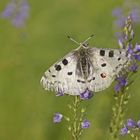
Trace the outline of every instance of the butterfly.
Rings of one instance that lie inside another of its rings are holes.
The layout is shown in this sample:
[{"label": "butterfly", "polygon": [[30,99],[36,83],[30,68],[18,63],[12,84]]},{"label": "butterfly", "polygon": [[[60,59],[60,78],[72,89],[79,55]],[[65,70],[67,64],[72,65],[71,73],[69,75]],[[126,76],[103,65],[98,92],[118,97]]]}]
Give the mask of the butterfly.
[{"label": "butterfly", "polygon": [[120,49],[115,49],[95,48],[97,47],[90,48],[86,42],[93,36],[90,36],[89,38],[82,43],[78,43],[73,39],[69,37],[72,41],[76,42],[80,46],[78,48],[72,51],[65,56],[49,68],[41,79],[41,83],[45,90],[49,90],[61,93],[72,95],[79,95],[87,90],[95,92],[98,92],[103,90],[109,87],[118,74],[127,66],[130,61],[129,56],[127,52],[127,49],[122,48]]}]

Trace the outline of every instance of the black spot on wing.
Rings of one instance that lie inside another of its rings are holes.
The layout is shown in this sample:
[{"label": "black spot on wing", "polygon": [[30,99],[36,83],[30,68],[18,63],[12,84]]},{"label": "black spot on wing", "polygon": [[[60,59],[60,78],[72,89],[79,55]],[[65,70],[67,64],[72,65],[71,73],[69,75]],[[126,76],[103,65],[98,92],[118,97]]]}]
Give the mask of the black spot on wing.
[{"label": "black spot on wing", "polygon": [[59,65],[55,65],[55,70],[60,71],[61,70],[61,66]]},{"label": "black spot on wing", "polygon": [[71,75],[72,75],[72,72],[69,72],[66,74]]},{"label": "black spot on wing", "polygon": [[95,80],[95,77],[93,77],[92,80]]},{"label": "black spot on wing", "polygon": [[114,57],[114,51],[112,50],[110,51],[109,52],[109,57]]},{"label": "black spot on wing", "polygon": [[100,50],[100,56],[104,56],[105,54],[105,50]]},{"label": "black spot on wing", "polygon": [[63,59],[62,61],[63,65],[67,65],[68,64],[68,60],[67,59]]},{"label": "black spot on wing", "polygon": [[102,67],[105,67],[106,65],[106,63],[101,64]]},{"label": "black spot on wing", "polygon": [[118,60],[119,61],[122,59],[119,57]]},{"label": "black spot on wing", "polygon": [[77,82],[85,84],[83,83],[87,83],[84,81],[82,81],[78,79]]},{"label": "black spot on wing", "polygon": [[56,77],[56,75],[52,75],[52,77]]},{"label": "black spot on wing", "polygon": [[88,82],[92,82],[90,81],[95,80],[95,77],[91,78],[93,79],[88,80]]},{"label": "black spot on wing", "polygon": [[80,82],[79,78],[77,81],[78,82]]}]

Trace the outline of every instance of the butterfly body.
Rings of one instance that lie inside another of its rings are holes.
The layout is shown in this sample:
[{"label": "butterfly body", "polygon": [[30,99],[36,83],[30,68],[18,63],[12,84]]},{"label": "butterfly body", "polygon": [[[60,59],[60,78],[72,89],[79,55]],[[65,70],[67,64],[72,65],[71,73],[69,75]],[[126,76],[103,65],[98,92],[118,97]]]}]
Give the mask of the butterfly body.
[{"label": "butterfly body", "polygon": [[86,44],[80,44],[80,46],[79,47],[68,54],[63,58],[59,61],[54,64],[49,70],[47,70],[41,80],[41,83],[46,90],[53,90],[56,92],[60,92],[72,95],[78,95],[86,90],[89,90],[95,92],[101,91],[109,87],[112,82],[122,69],[126,67],[130,61],[126,49],[109,49],[95,48],[91,48]]}]

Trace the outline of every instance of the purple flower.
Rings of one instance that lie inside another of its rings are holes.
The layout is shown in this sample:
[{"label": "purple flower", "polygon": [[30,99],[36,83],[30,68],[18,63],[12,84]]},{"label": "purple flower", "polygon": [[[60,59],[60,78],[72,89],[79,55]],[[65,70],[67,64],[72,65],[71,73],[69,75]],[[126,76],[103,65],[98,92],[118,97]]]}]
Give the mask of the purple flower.
[{"label": "purple flower", "polygon": [[132,64],[129,68],[129,70],[133,72],[137,72],[138,68],[139,67],[135,64]]},{"label": "purple flower", "polygon": [[120,17],[122,14],[122,9],[119,7],[115,8],[112,12],[112,15],[116,17]]},{"label": "purple flower", "polygon": [[[124,17],[130,16],[130,17],[134,23],[139,23],[140,21],[140,8],[137,3],[130,2],[126,1],[124,1],[123,5],[120,7],[115,8],[112,12],[112,15],[116,18],[114,22],[116,30],[117,29],[120,33],[120,28],[124,27],[126,18]],[[130,37],[129,39],[133,39],[134,37],[134,31],[130,29],[130,34],[129,38]],[[125,39],[129,40],[127,38],[129,37],[126,35],[125,38]],[[119,26],[119,31],[118,29]]]},{"label": "purple flower", "polygon": [[84,92],[80,94],[80,98],[83,100],[87,100],[92,98],[93,94],[93,92],[92,94],[89,90],[85,90]]},{"label": "purple flower", "polygon": [[136,126],[136,124],[132,119],[128,119],[126,123],[126,126],[131,128]]},{"label": "purple flower", "polygon": [[112,12],[112,15],[117,18],[116,19],[114,22],[114,24],[118,27],[123,27],[125,23],[125,20],[122,9],[121,7],[119,7],[115,8]]},{"label": "purple flower", "polygon": [[29,10],[29,6],[26,0],[21,0],[23,1],[20,1],[18,9],[19,9],[16,14],[14,18],[12,20],[12,24],[17,27],[19,27],[23,26],[25,21],[28,17]]},{"label": "purple flower", "polygon": [[117,82],[117,83],[114,88],[115,91],[118,92],[122,89],[121,88],[127,85],[127,82],[125,78],[121,76],[116,78]]},{"label": "purple flower", "polygon": [[139,17],[140,13],[140,9],[135,7],[131,10],[130,14],[131,12],[131,17],[133,21],[133,22],[137,23],[140,22],[140,15]]},{"label": "purple flower", "polygon": [[124,136],[125,135],[128,133],[128,129],[125,125],[122,129],[121,127],[120,134],[120,135]]},{"label": "purple flower", "polygon": [[125,78],[121,76],[117,78],[118,83],[122,86],[126,86],[127,84],[127,82]]},{"label": "purple flower", "polygon": [[133,56],[136,60],[140,61],[140,55],[136,54],[133,55]]},{"label": "purple flower", "polygon": [[140,46],[137,42],[134,49],[134,51],[139,52],[140,52]]},{"label": "purple flower", "polygon": [[115,92],[119,92],[121,90],[121,86],[117,83],[114,87]]},{"label": "purple flower", "polygon": [[84,120],[81,124],[81,128],[85,129],[89,128],[90,124],[91,123],[87,120]]},{"label": "purple flower", "polygon": [[24,25],[25,21],[28,17],[29,13],[29,5],[27,1],[25,0],[19,0],[18,2],[14,1],[12,1],[9,3],[8,4],[3,12],[1,16],[4,18],[8,18],[6,19],[8,20],[16,27],[22,27]]},{"label": "purple flower", "polygon": [[63,117],[63,115],[59,113],[55,113],[53,117],[53,121],[54,123],[58,123],[61,122],[61,121]]},{"label": "purple flower", "polygon": [[8,4],[4,10],[1,15],[1,17],[5,18],[9,18],[13,13],[16,7],[16,4],[12,2],[8,3]]},{"label": "purple flower", "polygon": [[123,17],[119,18],[114,22],[115,25],[119,27],[123,27],[125,23],[125,18]]},{"label": "purple flower", "polygon": [[11,20],[13,21],[11,21],[14,26],[16,27],[20,27],[24,25],[24,20],[19,16],[21,15],[17,15],[16,17]]},{"label": "purple flower", "polygon": [[129,54],[135,59],[139,61],[140,61],[140,54],[137,54],[137,52],[140,52],[140,45],[138,45],[137,42],[134,49],[131,44],[128,46],[128,51],[127,49],[128,54]]},{"label": "purple flower", "polygon": [[131,43],[128,47],[127,52],[128,54],[133,55],[133,49]]},{"label": "purple flower", "polygon": [[140,119],[137,123],[138,128],[140,128]]}]

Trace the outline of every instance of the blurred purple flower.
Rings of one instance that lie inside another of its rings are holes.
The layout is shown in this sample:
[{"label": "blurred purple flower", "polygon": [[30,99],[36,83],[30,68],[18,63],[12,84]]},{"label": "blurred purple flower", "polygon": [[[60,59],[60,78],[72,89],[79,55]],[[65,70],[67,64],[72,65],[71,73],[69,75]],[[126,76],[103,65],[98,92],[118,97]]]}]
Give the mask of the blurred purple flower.
[{"label": "blurred purple flower", "polygon": [[[118,19],[115,20],[120,21],[117,23],[121,23],[119,22],[122,21],[126,18],[123,17],[128,17],[126,16],[130,15],[133,21],[133,22],[137,23],[140,22],[140,7],[137,3],[137,5],[133,4],[135,3],[129,2],[127,1],[128,0],[124,1],[124,3],[122,7],[118,7],[114,9],[113,8],[112,15]],[[126,10],[127,9],[129,10]]]},{"label": "blurred purple flower", "polygon": [[84,120],[81,124],[81,128],[85,129],[89,128],[90,124],[91,123],[87,120]]},{"label": "blurred purple flower", "polygon": [[25,20],[28,18],[29,14],[29,5],[27,1],[25,0],[19,0],[18,2],[14,1],[12,1],[9,3],[8,4],[3,12],[2,11],[1,17],[6,18],[16,27],[21,27],[25,24]]},{"label": "blurred purple flower", "polygon": [[[133,23],[139,23],[140,21],[140,5],[139,7],[138,3],[129,2],[126,0],[125,0],[122,6],[118,7],[114,9],[113,8],[112,14],[115,18],[114,25],[115,25],[115,29],[119,32],[121,32],[120,28],[122,29],[123,26],[124,28],[126,18],[124,17],[128,17],[130,14],[131,20],[132,18]],[[133,39],[134,37],[134,33],[132,30],[130,34],[131,35],[130,38]],[[129,36],[124,36],[127,37]],[[125,37],[124,39],[126,39]]]},{"label": "blurred purple flower", "polygon": [[88,90],[84,91],[84,92],[80,94],[80,98],[83,100],[87,100],[92,98],[93,97],[93,93],[92,93]]},{"label": "blurred purple flower", "polygon": [[119,92],[121,90],[121,86],[117,83],[114,87],[115,92]]},{"label": "blurred purple flower", "polygon": [[140,22],[140,9],[136,7],[132,7],[134,8],[130,11],[132,20],[134,20],[132,21],[136,23]]},{"label": "blurred purple flower", "polygon": [[138,68],[139,67],[135,64],[132,64],[129,68],[129,70],[133,72],[137,72]]},{"label": "blurred purple flower", "polygon": [[138,54],[134,54],[133,56],[136,60],[140,61],[140,55]]},{"label": "blurred purple flower", "polygon": [[140,45],[136,43],[135,47],[133,49],[132,45],[129,45],[128,48],[127,53],[133,57],[135,59],[139,61],[140,61],[140,54],[137,52],[140,52]]},{"label": "blurred purple flower", "polygon": [[127,51],[127,53],[131,55],[132,57],[133,53],[133,49],[131,44],[129,44]]},{"label": "blurred purple flower", "polygon": [[126,86],[127,84],[127,82],[125,78],[121,76],[117,78],[118,83],[122,86]]},{"label": "blurred purple flower", "polygon": [[127,82],[125,78],[121,76],[116,78],[117,83],[114,88],[115,91],[118,92],[122,89],[121,88],[127,85]]},{"label": "blurred purple flower", "polygon": [[58,123],[61,122],[61,121],[63,117],[63,115],[59,113],[55,113],[53,117],[53,121],[54,123]]},{"label": "blurred purple flower", "polygon": [[140,46],[137,42],[135,46],[133,49],[132,45],[129,45],[128,48],[127,52],[130,56],[139,61],[140,61],[140,52],[139,54],[140,50]]},{"label": "blurred purple flower", "polygon": [[125,125],[122,129],[121,127],[120,134],[120,135],[124,136],[125,135],[128,133],[128,129]]},{"label": "blurred purple flower", "polygon": [[118,19],[114,21],[114,23],[117,27],[121,27],[122,28],[125,24],[125,20],[127,20],[123,17],[119,18]]},{"label": "blurred purple flower", "polygon": [[137,42],[135,45],[134,51],[136,52],[140,52],[140,46]]},{"label": "blurred purple flower", "polygon": [[132,128],[136,126],[136,124],[132,119],[128,119],[126,123],[126,126]]},{"label": "blurred purple flower", "polygon": [[118,17],[122,15],[122,11],[121,7],[119,7],[115,8],[112,12],[112,15],[116,17]]},{"label": "blurred purple flower", "polygon": [[12,2],[9,2],[4,10],[1,14],[1,17],[5,18],[9,18],[13,13],[16,7],[16,4],[11,1]]}]

